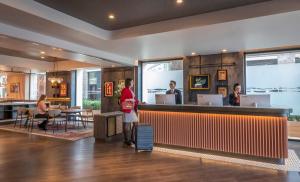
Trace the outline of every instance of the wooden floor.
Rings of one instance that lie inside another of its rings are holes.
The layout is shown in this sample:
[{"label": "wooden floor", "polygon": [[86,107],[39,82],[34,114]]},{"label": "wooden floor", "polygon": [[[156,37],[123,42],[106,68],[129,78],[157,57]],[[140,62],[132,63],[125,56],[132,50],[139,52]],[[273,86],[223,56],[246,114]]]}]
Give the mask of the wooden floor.
[{"label": "wooden floor", "polygon": [[[84,182],[95,181],[99,182],[103,181],[107,182],[114,181],[120,182],[149,181],[153,181],[158,182],[163,181],[186,181],[190,182],[194,181],[201,182],[238,182],[242,181],[249,182],[300,182],[300,177],[298,172],[285,172],[228,163],[219,162],[208,160],[202,160],[160,153],[148,153],[144,152],[136,153],[132,148],[124,147],[122,143],[104,144],[100,142],[95,142],[93,138],[84,139],[76,142],[69,142],[41,137],[15,133],[0,131],[0,182],[20,181],[25,182],[39,182],[48,181],[52,182],[61,181],[77,181]],[[300,143],[294,142],[289,142],[290,148],[294,148],[300,157]]]}]

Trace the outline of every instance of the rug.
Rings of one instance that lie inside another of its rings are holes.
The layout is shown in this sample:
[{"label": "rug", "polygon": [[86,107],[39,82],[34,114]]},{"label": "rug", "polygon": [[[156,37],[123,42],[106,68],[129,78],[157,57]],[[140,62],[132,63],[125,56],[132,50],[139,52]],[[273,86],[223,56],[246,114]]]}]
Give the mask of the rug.
[{"label": "rug", "polygon": [[0,130],[11,131],[11,132],[22,133],[32,135],[47,137],[71,141],[76,141],[85,138],[94,136],[93,135],[93,124],[89,123],[89,125],[85,128],[72,125],[68,125],[68,129],[66,133],[65,131],[65,127],[64,125],[60,125],[58,129],[58,131],[55,127],[54,134],[51,126],[49,126],[47,131],[46,132],[35,127],[32,131],[28,131],[28,129],[22,126],[21,129],[18,124],[15,128],[14,124],[0,125]]}]

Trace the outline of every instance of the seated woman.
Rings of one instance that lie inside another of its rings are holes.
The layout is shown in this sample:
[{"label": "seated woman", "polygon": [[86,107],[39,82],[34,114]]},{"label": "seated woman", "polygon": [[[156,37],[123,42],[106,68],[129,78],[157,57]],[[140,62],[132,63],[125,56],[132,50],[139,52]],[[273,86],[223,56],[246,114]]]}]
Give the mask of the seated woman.
[{"label": "seated woman", "polygon": [[37,103],[37,108],[38,114],[34,116],[37,118],[45,118],[45,119],[42,123],[38,124],[38,126],[40,129],[47,130],[48,118],[49,117],[47,113],[47,107],[45,103],[46,95],[41,95]]},{"label": "seated woman", "polygon": [[235,106],[240,106],[240,101],[241,85],[239,83],[235,83],[237,84],[234,84],[233,91],[234,92],[229,95],[229,101],[230,105]]}]

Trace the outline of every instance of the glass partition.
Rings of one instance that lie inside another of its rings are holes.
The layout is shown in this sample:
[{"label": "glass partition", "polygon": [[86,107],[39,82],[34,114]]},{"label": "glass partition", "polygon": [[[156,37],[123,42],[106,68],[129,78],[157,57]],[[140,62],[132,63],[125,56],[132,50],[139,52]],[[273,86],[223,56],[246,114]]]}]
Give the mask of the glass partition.
[{"label": "glass partition", "polygon": [[183,60],[171,60],[169,61],[164,61],[146,62],[142,63],[142,101],[147,103],[154,104],[155,102],[155,94],[165,94],[168,89],[169,89],[169,84],[170,80],[172,80],[176,81],[176,88],[180,90],[183,96]]},{"label": "glass partition", "polygon": [[274,107],[285,107],[292,108],[293,112],[289,118],[289,133],[290,137],[300,137],[300,51],[292,51],[276,52],[253,54],[246,54],[246,94],[271,94],[271,105]]}]

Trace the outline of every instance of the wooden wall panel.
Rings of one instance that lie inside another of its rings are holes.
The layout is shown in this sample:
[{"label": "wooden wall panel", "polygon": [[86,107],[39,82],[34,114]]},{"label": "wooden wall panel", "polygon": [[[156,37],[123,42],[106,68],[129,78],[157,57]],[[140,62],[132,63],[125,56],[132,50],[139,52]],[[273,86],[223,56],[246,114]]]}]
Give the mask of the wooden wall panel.
[{"label": "wooden wall panel", "polygon": [[154,128],[154,142],[160,144],[164,144],[191,148],[211,150],[262,157],[279,159],[286,158],[288,154],[287,139],[287,117],[260,116],[242,115],[216,114],[196,113],[174,112],[150,111],[139,111],[139,119],[141,123],[146,123],[151,124]]}]

